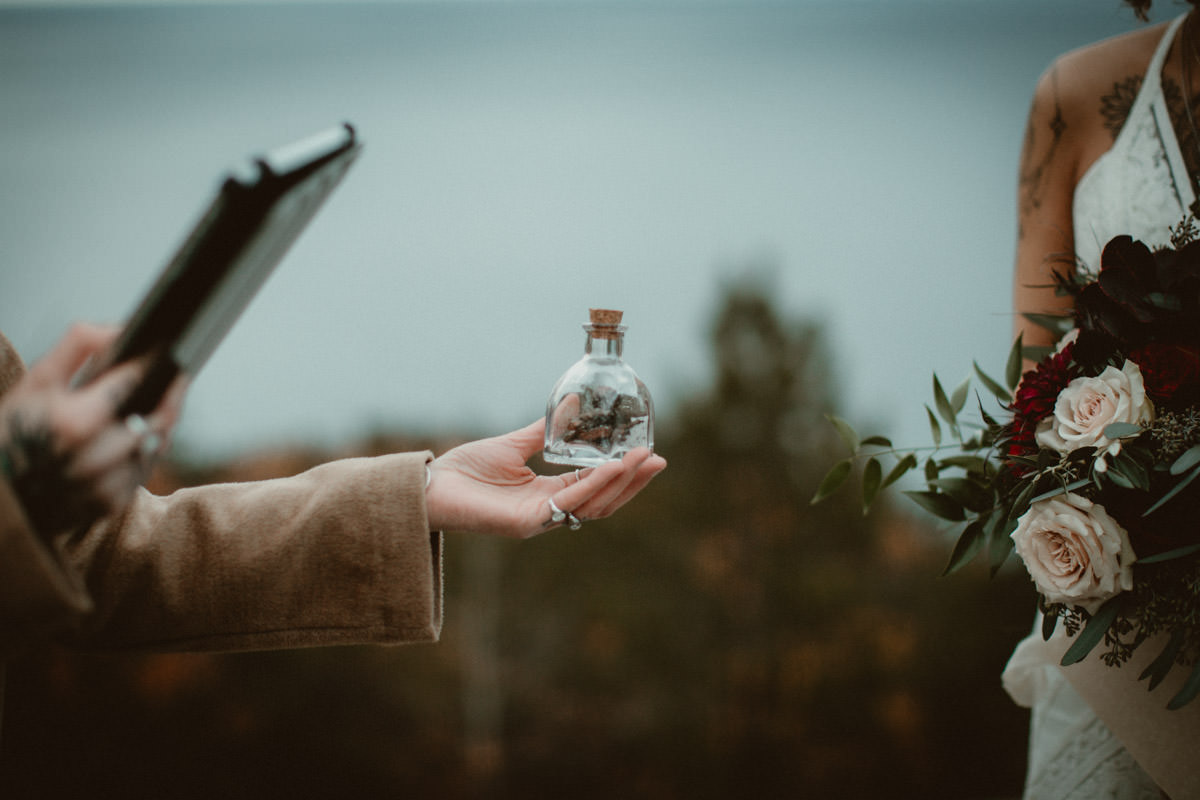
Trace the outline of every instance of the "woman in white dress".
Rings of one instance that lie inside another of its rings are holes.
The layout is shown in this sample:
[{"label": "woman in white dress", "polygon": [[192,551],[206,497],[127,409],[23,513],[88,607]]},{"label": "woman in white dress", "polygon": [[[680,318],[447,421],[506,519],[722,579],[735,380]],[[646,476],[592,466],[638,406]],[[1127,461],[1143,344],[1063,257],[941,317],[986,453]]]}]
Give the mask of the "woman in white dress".
[{"label": "woman in white dress", "polygon": [[[1151,246],[1169,243],[1170,230],[1196,207],[1196,178],[1200,170],[1200,106],[1200,13],[1195,8],[1168,23],[1146,27],[1061,55],[1042,76],[1034,93],[1020,166],[1015,288],[1016,325],[1026,344],[1050,345],[1050,333],[1022,318],[1021,312],[1062,313],[1071,298],[1054,296],[1052,272],[1080,263],[1096,268],[1103,245],[1114,236],[1127,233]],[[1137,760],[1120,740],[1123,732],[1106,726],[1065,677],[1054,652],[1036,633],[1019,646],[1004,674],[1005,686],[1017,701],[1033,709],[1026,799],[1107,798],[1159,800],[1165,794],[1146,771],[1150,761],[1139,752]],[[1151,0],[1126,0],[1142,17]]]}]

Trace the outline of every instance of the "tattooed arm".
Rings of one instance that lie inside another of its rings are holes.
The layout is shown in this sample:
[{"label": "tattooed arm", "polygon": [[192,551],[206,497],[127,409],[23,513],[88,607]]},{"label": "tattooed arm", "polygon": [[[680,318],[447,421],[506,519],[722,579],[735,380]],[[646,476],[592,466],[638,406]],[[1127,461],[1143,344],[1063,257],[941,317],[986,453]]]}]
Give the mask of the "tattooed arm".
[{"label": "tattooed arm", "polygon": [[1069,298],[1056,297],[1052,287],[1053,271],[1071,267],[1074,261],[1074,245],[1072,227],[1072,196],[1077,177],[1077,157],[1073,153],[1072,116],[1065,106],[1061,89],[1062,65],[1057,63],[1041,77],[1036,89],[1027,123],[1020,164],[1018,192],[1018,234],[1014,288],[1014,334],[1022,333],[1026,345],[1050,345],[1048,332],[1024,319],[1022,313],[1058,313],[1069,307]]}]

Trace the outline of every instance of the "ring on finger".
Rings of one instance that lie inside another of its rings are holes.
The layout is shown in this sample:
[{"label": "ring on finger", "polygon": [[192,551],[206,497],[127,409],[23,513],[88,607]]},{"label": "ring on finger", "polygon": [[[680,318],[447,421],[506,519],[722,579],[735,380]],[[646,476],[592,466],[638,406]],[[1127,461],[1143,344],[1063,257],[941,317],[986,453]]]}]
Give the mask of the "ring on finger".
[{"label": "ring on finger", "polygon": [[548,498],[548,504],[551,511],[551,515],[550,519],[551,523],[561,523],[565,522],[568,528],[572,530],[578,530],[582,525],[582,520],[574,514],[559,508],[552,498]]},{"label": "ring on finger", "polygon": [[138,455],[142,458],[147,458],[157,453],[162,443],[162,438],[142,415],[132,414],[125,418],[125,426],[135,437]]}]

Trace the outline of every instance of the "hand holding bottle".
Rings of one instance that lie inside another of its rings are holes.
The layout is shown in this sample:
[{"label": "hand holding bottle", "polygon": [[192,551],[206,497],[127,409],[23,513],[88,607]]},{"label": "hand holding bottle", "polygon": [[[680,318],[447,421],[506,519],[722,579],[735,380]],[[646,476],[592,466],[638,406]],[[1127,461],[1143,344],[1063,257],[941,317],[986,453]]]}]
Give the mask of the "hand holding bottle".
[{"label": "hand holding bottle", "polygon": [[[538,420],[519,430],[455,447],[432,462],[425,504],[431,529],[469,531],[518,538],[529,538],[573,518],[580,522],[608,517],[641,491],[666,465],[666,460],[644,447],[635,448],[619,460],[555,476],[539,476],[525,463],[543,447],[544,420]],[[563,516],[555,520],[555,508],[562,510]]]}]

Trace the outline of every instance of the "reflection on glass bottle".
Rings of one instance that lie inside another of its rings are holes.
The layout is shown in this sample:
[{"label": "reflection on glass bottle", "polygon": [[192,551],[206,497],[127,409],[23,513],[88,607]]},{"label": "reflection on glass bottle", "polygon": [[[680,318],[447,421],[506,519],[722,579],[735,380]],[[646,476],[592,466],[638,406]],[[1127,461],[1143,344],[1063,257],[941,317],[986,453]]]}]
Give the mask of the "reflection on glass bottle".
[{"label": "reflection on glass bottle", "polygon": [[622,358],[625,327],[620,325],[623,312],[607,309],[590,309],[590,323],[583,326],[587,334],[584,356],[567,370],[554,387],[547,404],[544,455],[545,460],[553,463],[590,466],[621,458],[627,452],[638,447],[653,447],[653,404],[647,388]]}]

